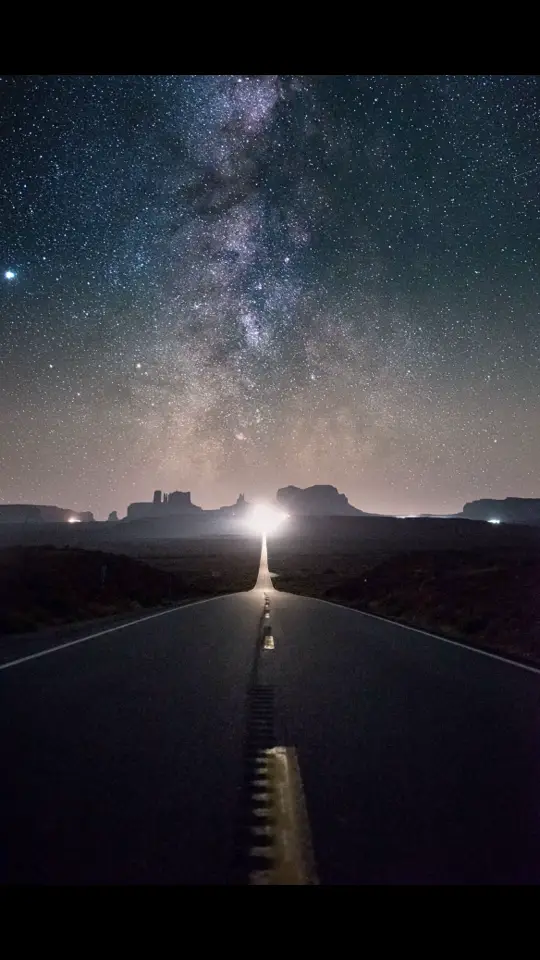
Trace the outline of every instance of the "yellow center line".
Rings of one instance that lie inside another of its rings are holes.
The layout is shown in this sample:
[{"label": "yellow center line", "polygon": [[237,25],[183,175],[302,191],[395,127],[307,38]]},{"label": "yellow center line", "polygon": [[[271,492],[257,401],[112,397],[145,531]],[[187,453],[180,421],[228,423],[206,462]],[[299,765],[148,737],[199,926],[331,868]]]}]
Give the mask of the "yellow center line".
[{"label": "yellow center line", "polygon": [[251,885],[318,885],[318,881],[312,847],[310,830],[300,772],[296,752],[293,747],[276,746],[264,752],[266,783],[265,793],[258,793],[255,798],[259,803],[263,797],[266,807],[254,809],[255,816],[269,820],[268,828],[256,828],[256,835],[266,835],[271,841],[269,847],[253,847],[251,855],[268,858],[268,868],[251,872],[250,881]]}]

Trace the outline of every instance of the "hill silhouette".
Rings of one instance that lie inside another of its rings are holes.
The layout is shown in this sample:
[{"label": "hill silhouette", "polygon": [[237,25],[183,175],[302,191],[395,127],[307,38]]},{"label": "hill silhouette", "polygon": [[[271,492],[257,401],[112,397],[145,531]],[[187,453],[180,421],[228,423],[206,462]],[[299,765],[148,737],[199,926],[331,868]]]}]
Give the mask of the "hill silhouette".
[{"label": "hill silhouette", "polygon": [[363,511],[356,508],[350,504],[345,494],[339,493],[336,487],[329,485],[314,485],[304,489],[293,486],[289,486],[278,489],[276,497],[277,503],[290,514],[311,515],[318,515],[325,516],[332,515],[361,516],[366,515]]}]

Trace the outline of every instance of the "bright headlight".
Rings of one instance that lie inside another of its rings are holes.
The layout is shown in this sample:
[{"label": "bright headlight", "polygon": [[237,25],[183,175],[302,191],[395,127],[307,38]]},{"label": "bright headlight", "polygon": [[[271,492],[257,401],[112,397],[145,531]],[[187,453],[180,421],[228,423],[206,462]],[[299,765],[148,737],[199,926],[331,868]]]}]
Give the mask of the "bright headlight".
[{"label": "bright headlight", "polygon": [[273,531],[283,523],[287,516],[284,512],[270,505],[264,504],[254,504],[247,517],[247,522],[251,529],[258,533],[267,534]]}]

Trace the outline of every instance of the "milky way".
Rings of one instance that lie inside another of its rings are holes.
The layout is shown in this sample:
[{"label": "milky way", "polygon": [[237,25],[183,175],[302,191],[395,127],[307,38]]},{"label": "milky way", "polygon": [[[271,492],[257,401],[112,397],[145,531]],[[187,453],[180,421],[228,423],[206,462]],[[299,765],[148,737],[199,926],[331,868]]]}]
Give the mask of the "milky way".
[{"label": "milky way", "polygon": [[50,502],[103,515],[161,490],[188,489],[202,507],[231,502],[241,490],[249,497],[274,495],[278,485],[333,483],[362,509],[386,512],[450,512],[479,496],[538,495],[540,410],[538,365],[540,341],[538,268],[539,88],[536,77],[190,76],[39,77],[1,77],[0,208],[0,501]]}]

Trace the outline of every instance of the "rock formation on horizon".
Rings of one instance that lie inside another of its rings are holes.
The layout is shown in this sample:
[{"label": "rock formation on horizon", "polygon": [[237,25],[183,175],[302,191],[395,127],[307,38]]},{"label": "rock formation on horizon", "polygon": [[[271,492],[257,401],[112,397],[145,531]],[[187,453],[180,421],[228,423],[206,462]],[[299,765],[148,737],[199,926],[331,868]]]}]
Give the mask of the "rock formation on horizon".
[{"label": "rock formation on horizon", "polygon": [[228,515],[232,517],[242,517],[247,510],[249,505],[245,499],[245,495],[241,493],[234,504],[230,506],[222,506],[216,511],[211,511],[223,515]]},{"label": "rock formation on horizon", "polygon": [[50,505],[20,504],[0,504],[0,522],[26,523],[31,522],[67,522],[74,519],[83,522],[93,522],[94,518],[90,511],[82,512]]},{"label": "rock formation on horizon", "polygon": [[153,501],[130,503],[127,510],[127,520],[153,518],[202,513],[202,508],[192,503],[191,498],[191,492],[177,491],[164,495],[163,502],[161,498],[161,491],[155,491]]},{"label": "rock formation on horizon", "polygon": [[235,518],[242,517],[249,505],[242,492],[234,504],[207,511],[191,502],[191,492],[176,491],[168,494],[155,490],[152,501],[130,503],[127,510],[127,520],[151,519],[192,516],[196,515],[208,520],[228,517]]},{"label": "rock formation on horizon", "polygon": [[332,515],[358,516],[365,515],[365,512],[352,506],[345,495],[338,492],[336,487],[329,485],[315,485],[304,489],[293,486],[278,489],[276,497],[277,503],[290,514],[319,515],[319,516]]},{"label": "rock formation on horizon", "polygon": [[540,498],[530,498],[508,497],[502,500],[492,499],[480,499],[466,503],[463,508],[462,516],[469,519],[484,520],[498,519],[502,522],[513,523],[519,523],[540,524]]}]

